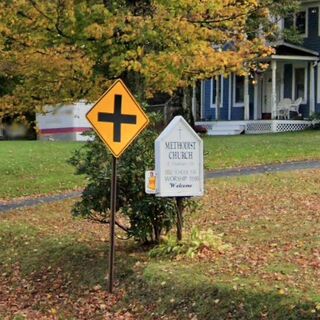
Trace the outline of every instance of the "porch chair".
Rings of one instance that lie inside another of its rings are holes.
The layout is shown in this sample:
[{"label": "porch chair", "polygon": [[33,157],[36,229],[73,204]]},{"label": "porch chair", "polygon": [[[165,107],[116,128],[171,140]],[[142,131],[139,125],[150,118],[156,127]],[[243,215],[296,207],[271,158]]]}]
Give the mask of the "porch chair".
[{"label": "porch chair", "polygon": [[299,98],[292,103],[290,108],[289,115],[289,120],[290,118],[290,111],[296,112],[298,115],[298,116],[300,115],[299,110],[301,104],[303,100],[301,97]]},{"label": "porch chair", "polygon": [[277,118],[280,119],[280,117],[283,117],[283,119],[289,119],[290,109],[292,105],[292,100],[288,98],[287,98],[280,100],[277,106]]}]

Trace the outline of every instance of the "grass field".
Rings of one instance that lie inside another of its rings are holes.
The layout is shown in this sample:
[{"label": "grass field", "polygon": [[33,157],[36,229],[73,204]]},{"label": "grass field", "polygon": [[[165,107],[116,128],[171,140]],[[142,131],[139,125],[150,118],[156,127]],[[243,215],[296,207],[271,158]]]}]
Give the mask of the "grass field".
[{"label": "grass field", "polygon": [[27,209],[0,216],[0,319],[104,319],[118,320],[123,319],[211,320],[230,319],[315,320],[320,318],[320,239],[319,235],[320,221],[320,170],[215,180],[207,185],[206,195],[203,199],[203,208],[196,213],[186,217],[186,233],[196,226],[204,230],[211,229],[222,236],[224,243],[229,245],[230,249],[222,252],[205,252],[193,259],[182,257],[173,260],[165,258],[159,259],[149,258],[146,251],[129,242],[119,241],[117,245],[116,270],[117,285],[115,295],[111,296],[105,293],[107,254],[107,227],[70,217],[71,201]]},{"label": "grass field", "polygon": [[[2,184],[0,191],[0,200],[41,194],[58,193],[67,190],[76,189],[84,185],[84,178],[73,174],[75,170],[66,163],[75,149],[80,147],[82,143],[56,142],[20,141],[22,142],[0,142],[0,177]],[[205,145],[205,158],[206,168],[210,170],[286,162],[290,161],[309,160],[315,159],[320,160],[320,131],[307,131],[306,132],[251,136],[247,135],[227,137],[206,137],[204,141]]]},{"label": "grass field", "polygon": [[65,160],[69,159],[75,149],[82,145],[78,143],[64,142],[17,141],[11,142],[2,141],[0,144],[0,176],[1,182],[0,195],[0,199],[6,199],[39,194],[58,193],[65,190],[80,188],[83,184],[83,177],[75,176],[73,167],[67,164]]},{"label": "grass field", "polygon": [[205,137],[206,165],[208,169],[213,170],[225,168],[241,167],[255,165],[260,165],[293,161],[320,159],[320,131],[307,131],[303,132],[274,134],[256,135],[247,135],[224,137]]}]

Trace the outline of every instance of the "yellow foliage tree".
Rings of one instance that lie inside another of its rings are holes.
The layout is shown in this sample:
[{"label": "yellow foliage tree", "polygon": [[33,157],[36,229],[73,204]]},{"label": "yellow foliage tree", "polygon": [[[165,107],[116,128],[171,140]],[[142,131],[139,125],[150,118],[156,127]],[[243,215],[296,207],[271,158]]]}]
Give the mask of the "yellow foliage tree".
[{"label": "yellow foliage tree", "polygon": [[256,63],[257,58],[269,55],[272,51],[267,45],[267,40],[275,36],[277,29],[270,19],[271,15],[278,16],[295,9],[296,3],[291,0],[276,1],[272,0],[142,0],[2,0],[0,4],[0,118],[9,115],[21,115],[29,111],[41,111],[44,105],[72,102],[80,99],[95,100],[109,85],[115,78],[122,77],[141,99],[152,96],[156,92],[172,93],[179,88],[187,87],[202,79],[232,72],[246,72]]}]

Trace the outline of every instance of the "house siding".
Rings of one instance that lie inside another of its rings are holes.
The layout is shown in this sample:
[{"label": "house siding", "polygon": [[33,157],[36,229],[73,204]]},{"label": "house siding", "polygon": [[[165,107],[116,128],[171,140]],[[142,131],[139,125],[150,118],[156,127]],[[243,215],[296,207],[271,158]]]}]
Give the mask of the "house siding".
[{"label": "house siding", "polygon": [[249,116],[250,120],[254,120],[254,87],[251,83],[249,86]]},{"label": "house siding", "polygon": [[231,120],[243,120],[244,118],[244,107],[233,107],[232,110],[232,115]]},{"label": "house siding", "polygon": [[204,105],[204,116],[205,120],[210,120],[208,121],[215,120],[215,109],[213,108],[211,108],[211,92],[212,88],[211,84],[211,80],[206,80],[204,83],[204,88],[205,92],[204,97],[205,102]]},{"label": "house siding", "polygon": [[288,98],[292,99],[292,85],[293,69],[293,65],[291,64],[285,64],[284,67],[284,98]]},{"label": "house siding", "polygon": [[228,115],[229,99],[229,78],[224,78],[223,81],[223,95],[222,93],[223,99],[223,107],[221,108],[220,113],[221,120],[228,120]]},{"label": "house siding", "polygon": [[319,26],[319,7],[310,7],[312,8],[308,8],[308,18],[309,16],[308,23],[308,35],[304,40],[304,45],[306,48],[320,52],[320,47]]}]

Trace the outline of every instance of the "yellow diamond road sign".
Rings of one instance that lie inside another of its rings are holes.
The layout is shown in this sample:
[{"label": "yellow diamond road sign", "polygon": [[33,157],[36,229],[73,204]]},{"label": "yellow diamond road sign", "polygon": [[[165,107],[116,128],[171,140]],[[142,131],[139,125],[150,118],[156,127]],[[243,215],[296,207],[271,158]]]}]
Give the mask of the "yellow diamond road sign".
[{"label": "yellow diamond road sign", "polygon": [[148,124],[149,120],[147,116],[137,102],[126,86],[121,80],[117,80],[97,102],[91,109],[86,116],[96,132],[111,151],[116,158],[119,158],[121,155],[131,143]]}]

